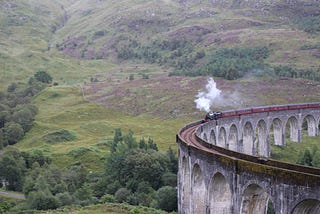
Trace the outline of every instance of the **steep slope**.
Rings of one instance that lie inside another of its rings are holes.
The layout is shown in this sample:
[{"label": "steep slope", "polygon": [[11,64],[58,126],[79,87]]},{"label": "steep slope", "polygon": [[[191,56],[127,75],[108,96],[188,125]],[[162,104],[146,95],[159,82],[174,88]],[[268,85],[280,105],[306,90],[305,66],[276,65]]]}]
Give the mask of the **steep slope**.
[{"label": "steep slope", "polygon": [[[319,16],[319,2],[293,2],[277,0],[279,1],[252,1],[248,2],[236,1],[140,1],[98,1],[94,2],[86,1],[77,2],[68,8],[69,19],[67,24],[57,33],[59,40],[57,47],[64,54],[80,59],[107,59],[118,56],[122,49],[150,46],[156,41],[167,41],[186,40],[191,42],[195,52],[201,50],[208,51],[222,47],[245,46],[266,46],[273,50],[268,62],[276,64],[290,64],[302,68],[319,67],[319,49],[317,45],[319,41],[319,37],[312,36],[299,29],[299,20],[308,17]],[[172,51],[166,51],[165,55],[172,57]],[[167,65],[169,63],[161,62]]]},{"label": "steep slope", "polygon": [[63,22],[64,16],[59,4],[54,1],[2,1],[0,4],[0,21],[1,28],[0,35],[0,45],[1,85],[8,81],[12,81],[14,79],[21,80],[37,68],[42,67],[48,60],[47,54],[49,42],[54,32],[61,24]]},{"label": "steep slope", "polygon": [[[194,0],[186,1],[163,0],[157,1],[79,1],[75,0],[69,1],[58,0],[50,1],[29,0],[1,1],[0,62],[1,87],[5,88],[10,81],[17,80],[22,80],[38,70],[45,70],[52,74],[56,81],[62,83],[87,81],[95,73],[105,72],[105,68],[118,67],[123,61],[153,64],[166,71],[190,68],[196,69],[208,60],[207,54],[218,49],[242,46],[249,47],[267,47],[271,55],[265,60],[272,65],[286,65],[300,69],[317,69],[320,65],[319,31],[317,27],[320,3],[316,1],[287,1],[283,0],[263,1],[198,1]],[[312,29],[305,28],[311,24]]]},{"label": "steep slope", "polygon": [[[32,0],[25,1],[19,0],[14,1],[2,1],[0,4],[0,27],[1,25],[0,35],[0,90],[6,89],[7,85],[12,82],[24,81],[36,72],[40,70],[48,71],[58,82],[67,82],[85,77],[86,79],[90,74],[98,72],[95,69],[99,68],[99,62],[94,69],[90,63],[85,62],[81,65],[77,60],[71,59],[54,51],[56,40],[56,31],[63,28],[69,17],[68,12],[65,8],[77,1],[68,1],[54,0],[55,1],[44,0],[46,1]],[[87,68],[85,72],[79,73],[81,67]],[[109,66],[105,63],[101,63],[104,67]]]}]

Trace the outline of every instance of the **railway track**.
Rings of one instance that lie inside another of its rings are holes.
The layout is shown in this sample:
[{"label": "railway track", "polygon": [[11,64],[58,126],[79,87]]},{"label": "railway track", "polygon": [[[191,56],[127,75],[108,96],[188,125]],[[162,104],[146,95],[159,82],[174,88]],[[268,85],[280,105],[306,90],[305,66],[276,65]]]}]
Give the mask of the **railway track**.
[{"label": "railway track", "polygon": [[298,173],[298,174],[303,173],[303,174],[318,178],[320,182],[320,169],[318,168],[311,167],[294,164],[288,163],[283,162],[267,158],[263,158],[249,155],[229,150],[224,148],[209,144],[198,138],[196,134],[197,129],[203,124],[200,121],[195,123],[191,124],[180,130],[177,137],[189,146],[208,153],[226,157],[238,161],[238,160],[247,162],[251,162],[253,164],[260,164],[264,165],[268,167],[276,168],[282,170],[293,173],[293,174]]},{"label": "railway track", "polygon": [[[188,127],[188,128],[182,130],[179,134],[180,139],[182,139],[186,144],[190,146],[209,153],[223,155],[225,154],[219,152],[214,149],[208,147],[203,144],[199,143],[198,136],[197,138],[196,133],[197,129],[202,125],[199,121],[199,123],[196,123],[196,125]],[[232,158],[231,156],[230,158]]]}]

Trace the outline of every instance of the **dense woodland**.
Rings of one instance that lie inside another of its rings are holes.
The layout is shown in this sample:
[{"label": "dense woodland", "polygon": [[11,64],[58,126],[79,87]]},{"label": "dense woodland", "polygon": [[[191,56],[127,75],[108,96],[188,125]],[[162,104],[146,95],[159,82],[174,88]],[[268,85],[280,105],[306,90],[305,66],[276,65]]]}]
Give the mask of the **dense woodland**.
[{"label": "dense woodland", "polygon": [[52,77],[44,71],[38,71],[34,76],[29,79],[28,83],[11,83],[8,87],[6,92],[0,92],[0,149],[1,149],[9,145],[13,145],[23,138],[24,134],[30,130],[33,124],[34,118],[38,110],[36,106],[32,105],[32,98],[38,94],[41,90],[45,88],[47,84],[52,82]]},{"label": "dense woodland", "polygon": [[168,211],[173,211],[177,210],[177,195],[176,188],[178,163],[175,153],[171,148],[165,153],[158,151],[157,144],[152,139],[136,141],[132,132],[123,135],[120,129],[116,129],[114,139],[110,147],[110,156],[106,157],[105,172],[101,174],[94,173],[86,169],[81,164],[72,166],[69,168],[61,169],[50,163],[51,159],[38,150],[34,150],[31,152],[20,152],[19,150],[9,147],[1,153],[0,160],[0,178],[4,189],[16,191],[22,191],[25,195],[27,199],[25,203],[16,204],[0,203],[0,207],[5,208],[11,212],[17,212],[23,210],[42,210],[55,209],[64,206],[74,204],[83,206],[93,204],[109,202],[126,203],[133,205],[138,205],[151,207]]}]

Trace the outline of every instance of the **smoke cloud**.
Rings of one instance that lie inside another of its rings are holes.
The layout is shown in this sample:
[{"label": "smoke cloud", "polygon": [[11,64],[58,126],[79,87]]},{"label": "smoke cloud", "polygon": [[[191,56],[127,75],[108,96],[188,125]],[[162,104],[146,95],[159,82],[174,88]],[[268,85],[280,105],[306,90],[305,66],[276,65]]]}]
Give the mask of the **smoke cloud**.
[{"label": "smoke cloud", "polygon": [[219,98],[221,91],[216,87],[216,83],[213,78],[208,78],[208,82],[206,86],[206,90],[204,91],[199,91],[198,95],[196,97],[198,98],[193,101],[196,103],[196,108],[202,111],[210,112],[210,108],[216,99]]}]

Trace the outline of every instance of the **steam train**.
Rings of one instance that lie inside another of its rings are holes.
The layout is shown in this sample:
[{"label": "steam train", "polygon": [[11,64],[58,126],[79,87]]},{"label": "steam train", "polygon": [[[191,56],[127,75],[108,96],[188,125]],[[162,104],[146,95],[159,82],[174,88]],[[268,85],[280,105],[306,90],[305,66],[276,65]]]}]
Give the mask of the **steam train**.
[{"label": "steam train", "polygon": [[272,112],[288,110],[308,109],[311,108],[320,108],[320,103],[307,103],[303,104],[292,104],[286,105],[268,106],[264,106],[252,108],[248,108],[236,110],[232,110],[221,112],[211,112],[207,113],[205,117],[202,121],[203,123],[208,122],[212,120],[217,120],[221,118],[235,117],[243,115],[258,113]]},{"label": "steam train", "polygon": [[222,112],[210,112],[208,113],[207,113],[205,117],[202,121],[202,123],[204,123],[208,122],[212,120],[217,120],[222,117]]}]

